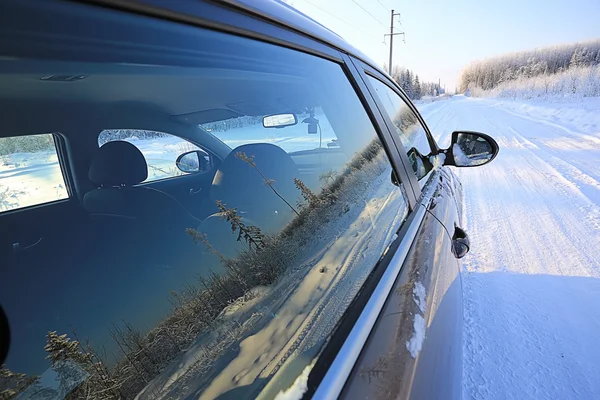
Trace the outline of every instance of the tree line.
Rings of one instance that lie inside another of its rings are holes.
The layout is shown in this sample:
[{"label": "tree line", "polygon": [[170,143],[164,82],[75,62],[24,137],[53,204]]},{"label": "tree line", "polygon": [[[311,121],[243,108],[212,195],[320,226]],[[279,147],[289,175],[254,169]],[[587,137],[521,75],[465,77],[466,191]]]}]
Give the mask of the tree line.
[{"label": "tree line", "polygon": [[464,92],[468,89],[476,89],[491,90],[503,83],[524,78],[532,78],[537,76],[559,74],[573,68],[591,67],[600,65],[600,39],[585,42],[561,45],[526,51],[513,53],[474,62],[463,69],[459,82],[459,91]]},{"label": "tree line", "polygon": [[[418,100],[425,96],[437,96],[445,93],[445,89],[441,87],[439,83],[433,82],[422,82],[419,78],[419,76],[409,69],[395,65],[392,70],[392,77],[404,91],[411,100]],[[387,71],[387,66],[384,62],[383,69]]]}]

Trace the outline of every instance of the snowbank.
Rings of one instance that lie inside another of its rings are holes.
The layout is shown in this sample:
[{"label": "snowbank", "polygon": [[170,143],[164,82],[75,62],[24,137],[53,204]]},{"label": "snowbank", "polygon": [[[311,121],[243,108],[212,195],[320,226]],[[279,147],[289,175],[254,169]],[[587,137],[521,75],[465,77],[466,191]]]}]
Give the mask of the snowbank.
[{"label": "snowbank", "polygon": [[563,72],[550,75],[541,75],[529,78],[521,78],[503,82],[493,89],[489,90],[484,90],[478,87],[469,86],[470,92],[472,96],[479,97],[487,97],[504,98],[525,100],[538,99],[561,102],[568,101],[577,101],[583,98],[594,97],[600,96],[600,66],[571,68]]}]

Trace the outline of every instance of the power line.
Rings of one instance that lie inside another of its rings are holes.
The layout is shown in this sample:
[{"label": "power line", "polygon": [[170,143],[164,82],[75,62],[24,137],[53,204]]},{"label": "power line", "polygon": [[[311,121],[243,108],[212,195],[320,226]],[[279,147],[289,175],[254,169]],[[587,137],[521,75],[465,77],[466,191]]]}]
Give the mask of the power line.
[{"label": "power line", "polygon": [[379,0],[375,0],[387,11],[388,11],[388,8]]},{"label": "power line", "polygon": [[374,35],[358,27],[335,15],[319,6],[319,5],[315,4],[308,0],[302,0],[316,8],[331,16],[344,23],[373,38],[379,41],[380,39]]},{"label": "power line", "polygon": [[380,24],[385,27],[385,24],[378,19],[366,9],[355,0],[351,0],[363,10]]}]

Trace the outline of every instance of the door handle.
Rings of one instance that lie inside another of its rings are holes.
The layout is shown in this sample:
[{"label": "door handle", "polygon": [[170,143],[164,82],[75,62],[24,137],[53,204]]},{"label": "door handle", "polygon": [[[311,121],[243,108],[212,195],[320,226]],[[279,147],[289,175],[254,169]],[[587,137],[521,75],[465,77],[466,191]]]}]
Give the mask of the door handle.
[{"label": "door handle", "polygon": [[456,227],[455,228],[454,234],[452,238],[452,249],[454,254],[457,259],[459,259],[463,257],[469,252],[470,248],[470,241],[468,235],[462,228]]}]

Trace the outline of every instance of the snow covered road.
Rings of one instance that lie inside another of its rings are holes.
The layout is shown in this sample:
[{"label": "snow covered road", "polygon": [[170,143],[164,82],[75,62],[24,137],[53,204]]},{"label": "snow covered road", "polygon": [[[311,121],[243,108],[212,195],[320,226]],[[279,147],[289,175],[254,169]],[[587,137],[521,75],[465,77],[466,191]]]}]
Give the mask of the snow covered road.
[{"label": "snow covered road", "polygon": [[471,253],[465,258],[463,274],[464,302],[464,345],[463,398],[469,399],[600,399],[600,122],[600,104],[597,99],[586,105],[587,110],[577,114],[578,105],[571,104],[571,113],[546,107],[527,107],[518,104],[467,98],[458,95],[450,100],[420,105],[420,109],[431,130],[437,135],[441,147],[447,147],[452,130],[476,130],[489,134],[497,140],[501,150],[495,161],[485,167],[456,169],[464,186],[466,226],[472,242]]}]

